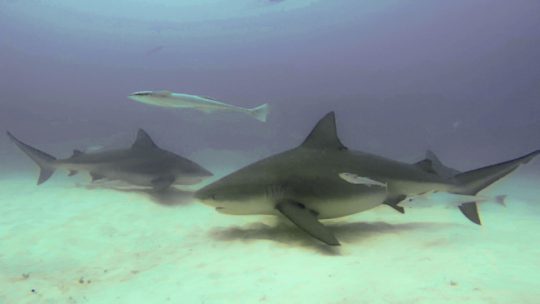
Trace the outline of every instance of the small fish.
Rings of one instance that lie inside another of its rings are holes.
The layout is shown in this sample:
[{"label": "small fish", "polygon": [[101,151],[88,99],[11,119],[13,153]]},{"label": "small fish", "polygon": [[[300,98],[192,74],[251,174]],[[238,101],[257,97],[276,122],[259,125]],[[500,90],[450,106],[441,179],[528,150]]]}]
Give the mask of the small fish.
[{"label": "small fish", "polygon": [[447,205],[452,206],[459,206],[465,203],[472,202],[480,203],[493,202],[497,204],[505,207],[507,195],[497,195],[493,196],[489,195],[465,195],[461,194],[443,193],[430,191],[424,193],[413,195],[407,196],[407,200],[410,202],[422,200],[429,200],[439,202],[446,202]]},{"label": "small fish", "polygon": [[339,174],[339,177],[349,183],[354,184],[360,184],[365,185],[369,187],[374,186],[382,187],[386,188],[388,184],[371,179],[367,177],[362,177],[355,174],[351,173],[344,172]]},{"label": "small fish", "polygon": [[245,108],[228,104],[208,97],[179,93],[175,93],[165,90],[160,91],[142,91],[133,93],[127,97],[129,98],[142,103],[163,107],[184,108],[190,108],[206,112],[225,111],[240,112],[251,116],[262,122],[266,122],[268,113],[268,105],[264,104],[254,108]]}]

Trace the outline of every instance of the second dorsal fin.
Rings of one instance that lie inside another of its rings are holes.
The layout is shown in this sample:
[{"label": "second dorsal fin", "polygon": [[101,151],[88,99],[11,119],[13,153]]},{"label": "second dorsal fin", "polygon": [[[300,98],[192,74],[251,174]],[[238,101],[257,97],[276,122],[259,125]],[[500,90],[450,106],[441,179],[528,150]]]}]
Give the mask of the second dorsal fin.
[{"label": "second dorsal fin", "polygon": [[444,166],[432,150],[427,150],[425,159],[414,164],[416,166],[426,172],[434,174],[444,178],[451,178],[461,172],[460,171]]},{"label": "second dorsal fin", "polygon": [[347,149],[341,142],[337,134],[337,131],[334,112],[329,112],[319,121],[308,136],[304,141],[301,146],[302,147],[317,149],[332,149],[343,150]]},{"label": "second dorsal fin", "polygon": [[71,157],[72,158],[74,158],[79,156],[83,154],[85,154],[81,151],[76,149],[72,151],[74,152],[73,153]]},{"label": "second dorsal fin", "polygon": [[143,148],[157,148],[157,146],[153,141],[149,135],[142,129],[139,129],[136,140],[135,141],[132,146],[132,148],[140,149]]}]

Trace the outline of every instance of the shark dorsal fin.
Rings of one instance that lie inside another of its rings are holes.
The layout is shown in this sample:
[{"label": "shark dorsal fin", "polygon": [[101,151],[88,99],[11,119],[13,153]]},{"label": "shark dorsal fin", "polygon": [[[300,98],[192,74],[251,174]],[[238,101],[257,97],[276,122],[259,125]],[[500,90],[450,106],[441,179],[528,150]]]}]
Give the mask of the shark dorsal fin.
[{"label": "shark dorsal fin", "polygon": [[85,154],[81,151],[76,149],[74,151],[73,149],[73,153],[71,157],[72,158],[77,157],[83,154]]},{"label": "shark dorsal fin", "polygon": [[157,148],[157,146],[153,141],[149,135],[143,129],[139,129],[136,139],[131,148],[138,149],[144,148],[142,149],[151,148]]},{"label": "shark dorsal fin", "polygon": [[433,168],[433,164],[432,160],[425,158],[427,159],[425,159],[414,164],[417,167],[424,171],[432,174],[436,174],[436,173]]},{"label": "shark dorsal fin", "polygon": [[311,148],[316,149],[332,149],[343,150],[347,149],[341,142],[338,137],[337,132],[334,112],[330,112],[323,117],[316,125],[308,136],[302,144],[301,147]]},{"label": "shark dorsal fin", "polygon": [[445,166],[442,163],[432,150],[427,150],[425,159],[416,163],[414,165],[426,172],[430,173],[446,178],[450,178],[454,176],[459,173],[459,171]]}]

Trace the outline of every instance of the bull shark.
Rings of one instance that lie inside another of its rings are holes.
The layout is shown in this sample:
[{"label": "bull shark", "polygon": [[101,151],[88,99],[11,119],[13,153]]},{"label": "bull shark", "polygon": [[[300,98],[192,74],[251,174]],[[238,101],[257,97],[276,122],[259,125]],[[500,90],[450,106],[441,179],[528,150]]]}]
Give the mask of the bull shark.
[{"label": "bull shark", "polygon": [[188,159],[158,147],[144,130],[139,129],[136,140],[130,148],[97,152],[93,153],[86,153],[79,150],[74,150],[73,155],[65,159],[58,159],[29,145],[22,142],[8,131],[6,135],[41,168],[37,184],[39,185],[49,179],[56,169],[63,169],[68,170],[70,176],[74,175],[79,171],[85,171],[89,173],[93,181],[104,179],[125,181],[133,185],[151,187],[155,190],[161,191],[174,184],[185,185],[196,184],[213,174],[196,163]]},{"label": "bull shark", "polygon": [[203,203],[215,208],[219,213],[239,215],[269,215],[284,216],[308,234],[328,245],[336,246],[341,244],[331,230],[322,224],[320,220],[342,217],[364,211],[385,204],[403,213],[403,208],[398,204],[409,197],[432,191],[448,192],[453,194],[471,196],[473,200],[460,204],[459,208],[468,219],[477,224],[481,224],[475,197],[477,193],[513,171],[520,165],[528,162],[540,153],[540,149],[515,159],[469,171],[448,176],[452,172],[457,172],[441,165],[433,154],[428,153],[428,159],[417,163],[409,164],[358,151],[349,150],[338,138],[334,113],[330,112],[319,121],[306,139],[300,146],[255,162],[204,187],[195,193],[195,197]]},{"label": "bull shark", "polygon": [[247,114],[262,122],[266,122],[268,113],[268,105],[266,104],[261,105],[254,108],[245,108],[228,104],[209,97],[206,97],[181,93],[175,93],[165,90],[160,90],[158,91],[145,91],[135,92],[127,97],[131,99],[143,103],[162,107],[183,108],[190,108],[206,112],[221,111],[237,112]]}]

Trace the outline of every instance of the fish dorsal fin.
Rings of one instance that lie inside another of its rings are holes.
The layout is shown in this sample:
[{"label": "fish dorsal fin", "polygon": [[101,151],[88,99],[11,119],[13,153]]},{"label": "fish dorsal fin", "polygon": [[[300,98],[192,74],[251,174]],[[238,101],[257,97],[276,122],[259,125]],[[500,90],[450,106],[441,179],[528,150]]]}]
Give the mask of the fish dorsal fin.
[{"label": "fish dorsal fin", "polygon": [[71,157],[72,158],[74,158],[79,156],[83,154],[85,154],[80,150],[75,149],[74,151],[73,149],[73,153]]},{"label": "fish dorsal fin", "polygon": [[163,96],[163,97],[168,96],[172,94],[172,92],[167,90],[159,90],[157,91],[153,91],[154,95]]},{"label": "fish dorsal fin", "polygon": [[149,135],[143,129],[139,129],[136,140],[135,141],[132,146],[132,148],[137,149],[157,148],[157,146],[153,141]]},{"label": "fish dorsal fin", "polygon": [[338,138],[334,112],[330,112],[323,117],[316,125],[308,136],[302,144],[301,147],[317,149],[332,149],[343,150],[348,149],[341,142]]}]

